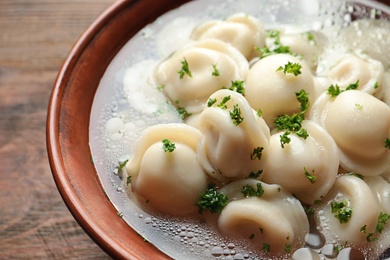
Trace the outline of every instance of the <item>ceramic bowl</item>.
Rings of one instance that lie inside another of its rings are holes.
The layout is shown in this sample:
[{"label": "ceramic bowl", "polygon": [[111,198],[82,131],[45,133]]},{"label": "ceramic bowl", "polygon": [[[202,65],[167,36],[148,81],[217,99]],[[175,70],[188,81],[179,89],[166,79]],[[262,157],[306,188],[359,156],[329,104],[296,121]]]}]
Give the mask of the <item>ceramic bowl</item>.
[{"label": "ceramic bowl", "polygon": [[89,120],[94,97],[100,81],[107,67],[124,44],[143,27],[164,13],[189,1],[187,0],[128,0],[126,1],[118,1],[100,16],[84,33],[74,46],[59,73],[52,92],[48,113],[47,130],[47,142],[49,159],[55,181],[62,197],[72,214],[88,235],[113,258],[128,259],[169,259],[169,257],[162,253],[150,243],[146,243],[139,235],[117,216],[117,211],[107,198],[100,182],[91,158],[91,153],[89,145]]}]

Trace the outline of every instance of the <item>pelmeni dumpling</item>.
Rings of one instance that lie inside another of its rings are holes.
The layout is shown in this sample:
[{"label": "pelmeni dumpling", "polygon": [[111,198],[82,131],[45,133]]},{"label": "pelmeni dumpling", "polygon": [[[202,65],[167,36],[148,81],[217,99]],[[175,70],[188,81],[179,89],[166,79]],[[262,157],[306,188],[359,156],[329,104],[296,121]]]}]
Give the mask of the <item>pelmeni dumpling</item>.
[{"label": "pelmeni dumpling", "polygon": [[262,180],[265,182],[280,185],[293,194],[301,201],[307,204],[312,204],[327,194],[335,181],[339,166],[339,156],[337,147],[331,136],[319,125],[309,120],[305,120],[302,125],[302,128],[306,129],[309,135],[306,139],[301,138],[294,134],[290,134],[291,141],[282,148],[280,141],[280,135],[285,132],[277,133],[271,136],[269,149],[265,150],[263,155],[264,171]]},{"label": "pelmeni dumpling", "polygon": [[230,87],[233,81],[245,79],[249,68],[246,58],[235,48],[229,44],[219,40],[211,39],[198,41],[176,52],[157,66],[155,73],[156,83],[162,87],[164,92],[175,106],[185,108],[188,113],[196,113],[202,110],[209,96],[216,91],[224,87],[226,88]]},{"label": "pelmeni dumpling", "polygon": [[[257,110],[260,108],[263,112],[263,118],[271,129],[273,126],[274,120],[278,115],[289,114],[299,112],[300,104],[297,100],[295,93],[303,89],[309,94],[309,100],[313,102],[314,90],[314,85],[313,76],[305,61],[301,60],[296,57],[286,54],[276,54],[263,58],[254,64],[249,71],[246,83],[246,98],[253,109]],[[293,74],[285,73],[278,68],[285,67],[288,63],[293,64],[299,64],[301,73],[296,76]]]},{"label": "pelmeni dumpling", "polygon": [[204,109],[200,116],[199,123],[199,128],[204,135],[198,150],[199,159],[208,174],[213,177],[222,181],[232,179],[246,178],[252,172],[258,172],[262,170],[261,161],[261,156],[263,149],[267,149],[270,135],[270,130],[261,117],[257,116],[253,110],[242,95],[230,90],[224,89],[216,92],[208,99],[215,102]]},{"label": "pelmeni dumpling", "polygon": [[339,176],[336,180],[334,185],[326,197],[322,201],[322,203],[315,206],[318,214],[316,221],[324,229],[323,233],[328,241],[336,240],[341,244],[347,243],[347,245],[362,246],[367,245],[367,241],[378,236],[376,229],[377,222],[380,211],[378,201],[371,191],[369,186],[363,180],[356,176],[347,174]]},{"label": "pelmeni dumpling", "polygon": [[348,90],[343,92],[334,98],[330,97],[327,93],[322,94],[313,105],[310,114],[310,118],[324,127],[333,138],[338,146],[340,154],[340,164],[345,170],[359,173],[366,176],[372,176],[381,174],[389,167],[390,155],[390,149],[386,148],[385,142],[390,135],[390,107],[380,100],[365,92],[357,90]]},{"label": "pelmeni dumpling", "polygon": [[313,32],[291,33],[281,31],[280,36],[280,43],[284,46],[288,46],[291,53],[300,55],[306,62],[311,70],[315,71],[317,66],[318,58],[323,51],[325,44],[326,46],[326,41],[324,36],[317,32]]},{"label": "pelmeni dumpling", "polygon": [[373,59],[366,55],[360,54],[358,55],[354,53],[349,53],[345,55],[332,66],[327,74],[327,76],[331,79],[333,84],[336,85],[336,84],[342,89],[346,89],[350,84],[358,82],[359,86],[358,89],[360,90],[376,96],[376,97],[380,98],[382,97],[377,95],[381,93],[380,90],[383,84],[384,70],[383,64],[379,61]]},{"label": "pelmeni dumpling", "polygon": [[[263,248],[263,252],[268,252],[271,254],[282,254],[288,251],[293,252],[298,248],[304,245],[304,241],[305,236],[309,231],[309,222],[301,203],[281,186],[267,184],[257,180],[248,179],[233,182],[223,187],[220,191],[228,197],[230,201],[222,211],[218,219],[218,228],[224,234],[235,237],[247,239],[257,247]],[[253,196],[241,191],[247,191],[250,189],[254,191]]]},{"label": "pelmeni dumpling", "polygon": [[263,47],[265,42],[265,37],[262,23],[254,17],[243,13],[239,13],[231,16],[227,19],[223,21],[221,20],[214,20],[203,23],[195,28],[192,33],[191,38],[195,40],[206,39],[218,39],[231,44],[236,48],[249,60],[257,54],[255,50],[256,47]]},{"label": "pelmeni dumpling", "polygon": [[[135,144],[132,155],[125,167],[126,172],[131,179],[131,191],[144,200],[151,207],[159,212],[172,215],[181,215],[198,211],[195,205],[199,199],[199,194],[205,191],[207,187],[207,176],[200,165],[197,160],[196,149],[198,144],[202,138],[202,134],[195,128],[179,123],[175,124],[164,124],[152,126],[145,130]],[[175,145],[174,151],[168,151],[164,150],[164,145],[166,139]]]}]

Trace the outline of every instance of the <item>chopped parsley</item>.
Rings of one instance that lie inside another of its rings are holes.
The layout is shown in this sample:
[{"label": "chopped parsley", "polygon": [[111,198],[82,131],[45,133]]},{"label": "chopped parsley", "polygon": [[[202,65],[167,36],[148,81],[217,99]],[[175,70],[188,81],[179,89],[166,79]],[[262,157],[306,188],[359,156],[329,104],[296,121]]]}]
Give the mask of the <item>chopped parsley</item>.
[{"label": "chopped parsley", "polygon": [[345,89],[348,90],[354,90],[358,89],[359,85],[359,80],[358,80],[354,83],[349,84],[349,86]]},{"label": "chopped parsley", "polygon": [[361,227],[360,230],[361,233],[366,233],[367,225],[365,225]]},{"label": "chopped parsley", "polygon": [[252,179],[257,179],[263,172],[263,170],[259,170],[256,172],[251,172],[248,176],[247,178]]},{"label": "chopped parsley", "polygon": [[332,202],[331,205],[331,211],[332,213],[336,213],[335,216],[338,220],[339,220],[340,224],[347,223],[351,217],[352,215],[352,209],[351,207],[347,207],[348,203],[348,201],[344,200],[340,202]]},{"label": "chopped parsley", "polygon": [[223,97],[222,101],[216,106],[220,108],[223,109],[227,109],[226,103],[231,99],[231,96],[229,95],[224,97]]},{"label": "chopped parsley", "polygon": [[268,253],[270,252],[270,244],[264,243],[263,244],[262,251]]},{"label": "chopped parsley", "polygon": [[[304,170],[305,176],[310,182],[314,184],[316,181],[316,179],[317,177],[309,173],[305,167],[304,166]],[[311,172],[314,173],[314,170]]]},{"label": "chopped parsley", "polygon": [[257,159],[260,160],[262,155],[262,151],[265,149],[262,147],[256,147],[250,155],[250,159],[253,160]]},{"label": "chopped parsley", "polygon": [[231,82],[231,87],[230,85],[229,90],[234,91],[243,95],[244,97],[245,93],[245,81],[236,80]]},{"label": "chopped parsley", "polygon": [[338,85],[337,84],[335,85],[331,85],[329,88],[328,86],[327,93],[328,94],[332,97],[335,97],[339,95],[342,91]]},{"label": "chopped parsley", "polygon": [[244,118],[241,115],[241,111],[237,104],[235,104],[232,111],[229,112],[230,116],[230,117],[233,121],[233,124],[237,126],[241,123],[242,123]]},{"label": "chopped parsley", "polygon": [[291,253],[292,248],[291,244],[286,244],[284,250],[285,251],[288,253]]},{"label": "chopped parsley", "polygon": [[123,217],[123,213],[118,211],[117,214],[118,216],[122,218]]},{"label": "chopped parsley", "polygon": [[214,77],[220,76],[220,71],[217,69],[216,64],[212,64],[213,69],[212,76],[216,76]]},{"label": "chopped parsley", "polygon": [[379,216],[378,217],[378,221],[376,227],[376,231],[380,233],[382,233],[382,232],[384,228],[384,227],[387,223],[390,218],[390,215],[386,214],[387,213],[380,212]]},{"label": "chopped parsley", "polygon": [[308,206],[304,206],[305,213],[309,216],[314,216],[315,211],[314,210],[312,207]]},{"label": "chopped parsley", "polygon": [[354,176],[359,178],[363,180],[364,180],[364,176],[355,172],[350,172],[352,173],[348,173],[348,175]]},{"label": "chopped parsley", "polygon": [[126,165],[129,160],[128,159],[118,165],[116,168],[118,171],[118,173],[121,172]]},{"label": "chopped parsley", "polygon": [[163,147],[162,147],[165,153],[166,152],[173,152],[176,148],[175,144],[171,142],[171,141],[167,139],[163,139],[162,141],[163,145]]},{"label": "chopped parsley", "polygon": [[284,148],[285,144],[289,144],[291,140],[291,137],[290,139],[289,134],[292,132],[288,131],[285,131],[281,136],[280,134],[280,139],[281,147]]},{"label": "chopped parsley", "polygon": [[356,109],[359,110],[363,110],[363,105],[361,104],[356,103],[355,106]]},{"label": "chopped parsley", "polygon": [[131,177],[133,176],[128,175],[126,181],[126,186],[128,186],[131,182]]},{"label": "chopped parsley", "polygon": [[242,188],[241,192],[246,198],[251,197],[260,197],[264,194],[264,190],[261,183],[259,181],[256,185],[256,189],[254,188],[250,185],[244,185]]},{"label": "chopped parsley", "polygon": [[187,76],[192,77],[191,71],[190,71],[188,63],[186,59],[184,57],[182,61],[181,60],[182,67],[180,71],[177,71],[178,75],[179,73],[180,79],[183,79],[184,75],[189,75]]},{"label": "chopped parsley", "polygon": [[313,32],[307,32],[303,33],[303,34],[311,44],[316,45],[316,41],[313,34],[311,33]]},{"label": "chopped parsley", "polygon": [[390,149],[390,139],[388,138],[386,138],[385,143],[385,148]]},{"label": "chopped parsley", "polygon": [[199,208],[199,214],[203,214],[201,213],[205,210],[211,211],[209,212],[213,213],[221,213],[222,209],[228,204],[228,198],[226,195],[215,189],[215,186],[211,184],[210,183],[207,189],[204,193],[200,194],[200,199],[196,204]]},{"label": "chopped parsley", "polygon": [[262,117],[263,112],[261,112],[263,111],[259,108],[256,113],[257,113],[258,118],[259,117]]},{"label": "chopped parsley", "polygon": [[366,241],[369,242],[377,241],[379,239],[375,237],[376,238],[372,238],[372,237],[374,234],[373,233],[369,233],[366,237]]},{"label": "chopped parsley", "polygon": [[327,95],[328,93],[331,97],[335,97],[337,96],[343,92],[349,90],[354,90],[358,89],[359,85],[359,81],[358,79],[355,83],[351,83],[345,90],[341,89],[340,88],[337,84],[335,85],[331,85],[327,90]]},{"label": "chopped parsley", "polygon": [[192,113],[188,113],[186,109],[183,107],[178,107],[177,109],[177,113],[178,112],[181,119],[184,120],[190,116],[192,115]]},{"label": "chopped parsley", "polygon": [[378,82],[375,82],[374,87],[374,89],[378,89],[379,85]]},{"label": "chopped parsley", "polygon": [[300,107],[301,113],[305,113],[308,109],[310,105],[309,96],[308,98],[308,93],[303,89],[298,92],[295,93],[297,99],[300,104]]},{"label": "chopped parsley", "polygon": [[295,76],[299,76],[297,75],[301,74],[301,70],[302,66],[298,63],[293,63],[289,61],[288,62],[288,63],[283,66],[281,66],[275,71],[281,71],[285,74],[290,73],[288,74],[293,74]]},{"label": "chopped parsley", "polygon": [[280,131],[282,130],[286,130],[284,134],[280,135],[280,142],[283,149],[284,145],[290,143],[291,139],[289,136],[292,132],[298,136],[305,139],[309,136],[306,129],[302,128],[302,123],[304,119],[304,113],[306,112],[310,105],[308,94],[303,88],[301,91],[295,93],[297,99],[300,103],[300,108],[301,112],[299,114],[295,113],[291,116],[286,114],[279,116],[275,118],[274,123],[275,127]]},{"label": "chopped parsley", "polygon": [[207,104],[208,107],[210,107],[217,102],[216,98],[209,98]]},{"label": "chopped parsley", "polygon": [[256,48],[260,55],[259,54],[259,59],[262,59],[269,56],[276,54],[284,53],[287,54],[293,54],[290,52],[290,48],[291,47],[287,46],[280,45],[273,49],[272,50],[267,47],[261,48]]}]

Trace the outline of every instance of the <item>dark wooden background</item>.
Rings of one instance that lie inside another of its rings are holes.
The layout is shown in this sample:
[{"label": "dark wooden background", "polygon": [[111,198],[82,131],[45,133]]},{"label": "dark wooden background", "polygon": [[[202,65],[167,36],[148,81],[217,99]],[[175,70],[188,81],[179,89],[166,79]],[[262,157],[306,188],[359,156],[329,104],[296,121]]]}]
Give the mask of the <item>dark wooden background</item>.
[{"label": "dark wooden background", "polygon": [[54,81],[59,69],[72,46],[81,34],[114,0],[0,0],[0,259],[110,259],[83,231],[69,212],[59,194],[53,180],[46,153],[45,132],[46,115],[49,98]]},{"label": "dark wooden background", "polygon": [[[86,235],[68,211],[57,190],[52,177],[46,153],[45,132],[46,115],[49,97],[57,73],[73,44],[81,34],[114,0],[0,0],[0,259],[110,259],[107,255]],[[388,4],[390,0],[381,0]]]}]

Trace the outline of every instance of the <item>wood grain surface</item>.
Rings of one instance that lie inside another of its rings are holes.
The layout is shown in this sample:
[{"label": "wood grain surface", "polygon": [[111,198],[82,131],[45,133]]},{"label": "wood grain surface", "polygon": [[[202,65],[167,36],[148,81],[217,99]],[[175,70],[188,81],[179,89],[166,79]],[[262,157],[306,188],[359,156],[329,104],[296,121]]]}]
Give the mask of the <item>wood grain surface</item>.
[{"label": "wood grain surface", "polygon": [[47,108],[50,94],[57,73],[71,47],[82,33],[114,0],[0,0],[0,259],[110,259],[108,255],[93,242],[80,227],[68,210],[60,196],[53,180],[46,153],[45,130]]}]

